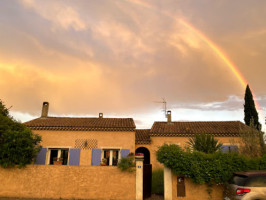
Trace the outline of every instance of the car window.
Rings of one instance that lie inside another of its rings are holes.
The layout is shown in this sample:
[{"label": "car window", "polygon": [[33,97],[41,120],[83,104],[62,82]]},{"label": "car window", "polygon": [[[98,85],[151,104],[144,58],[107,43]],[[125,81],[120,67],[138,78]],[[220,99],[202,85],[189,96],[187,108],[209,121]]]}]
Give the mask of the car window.
[{"label": "car window", "polygon": [[246,182],[246,186],[253,187],[266,187],[266,176],[258,176],[256,177],[249,177]]},{"label": "car window", "polygon": [[240,186],[245,186],[245,185],[247,178],[248,177],[240,176],[234,175],[236,176],[233,176],[229,182],[230,184],[234,184]]}]

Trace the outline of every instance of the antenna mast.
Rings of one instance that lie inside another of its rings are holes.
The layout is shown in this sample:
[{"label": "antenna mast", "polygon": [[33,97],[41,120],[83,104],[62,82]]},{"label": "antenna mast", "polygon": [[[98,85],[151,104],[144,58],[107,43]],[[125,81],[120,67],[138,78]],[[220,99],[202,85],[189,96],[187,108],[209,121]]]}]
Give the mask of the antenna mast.
[{"label": "antenna mast", "polygon": [[155,101],[155,103],[159,103],[163,104],[163,110],[161,111],[163,111],[166,118],[167,118],[167,103],[165,99],[166,98],[162,98],[162,101]]}]

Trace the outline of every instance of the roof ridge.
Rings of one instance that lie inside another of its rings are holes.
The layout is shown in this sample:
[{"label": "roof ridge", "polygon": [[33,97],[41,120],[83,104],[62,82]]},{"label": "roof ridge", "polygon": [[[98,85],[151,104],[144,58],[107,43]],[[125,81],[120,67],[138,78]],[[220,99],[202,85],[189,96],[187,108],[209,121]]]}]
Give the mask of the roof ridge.
[{"label": "roof ridge", "polygon": [[50,116],[46,117],[40,117],[35,119],[39,119],[54,118],[62,118],[77,119],[134,119],[132,118],[115,117],[105,117],[101,118],[97,117],[59,117],[53,116]]},{"label": "roof ridge", "polygon": [[[235,120],[223,121],[222,120],[216,121],[210,121],[204,120],[206,121],[172,121],[169,123],[186,123],[197,122],[198,123],[203,122],[207,123],[206,122],[210,123],[215,122],[237,122],[244,123],[239,120]],[[164,121],[154,121],[154,123],[168,123],[170,122]]]}]

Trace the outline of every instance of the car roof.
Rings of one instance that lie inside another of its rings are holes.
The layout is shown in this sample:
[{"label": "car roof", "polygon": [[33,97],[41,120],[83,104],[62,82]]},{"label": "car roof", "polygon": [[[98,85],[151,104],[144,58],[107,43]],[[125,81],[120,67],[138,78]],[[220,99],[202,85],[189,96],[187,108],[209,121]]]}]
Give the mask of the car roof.
[{"label": "car roof", "polygon": [[245,171],[241,172],[235,172],[234,175],[245,176],[249,177],[250,176],[266,176],[266,171]]}]

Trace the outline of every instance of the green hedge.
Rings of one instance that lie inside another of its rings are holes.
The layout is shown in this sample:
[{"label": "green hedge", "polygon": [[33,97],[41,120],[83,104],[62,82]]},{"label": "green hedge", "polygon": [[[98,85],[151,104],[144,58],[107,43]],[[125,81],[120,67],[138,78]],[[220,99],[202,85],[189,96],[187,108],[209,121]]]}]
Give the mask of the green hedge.
[{"label": "green hedge", "polygon": [[260,158],[248,158],[244,156],[234,153],[223,153],[219,152],[211,154],[207,154],[200,152],[187,152],[183,150],[178,146],[173,144],[169,145],[165,144],[161,146],[157,152],[157,160],[172,170],[174,174],[178,174],[183,175],[192,179],[194,183],[205,184],[203,183],[214,184],[219,184],[227,182],[236,171],[257,170],[266,170],[266,154]]}]

